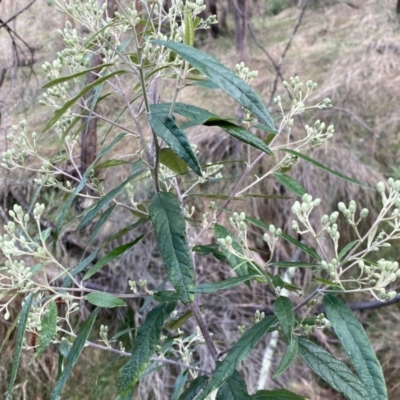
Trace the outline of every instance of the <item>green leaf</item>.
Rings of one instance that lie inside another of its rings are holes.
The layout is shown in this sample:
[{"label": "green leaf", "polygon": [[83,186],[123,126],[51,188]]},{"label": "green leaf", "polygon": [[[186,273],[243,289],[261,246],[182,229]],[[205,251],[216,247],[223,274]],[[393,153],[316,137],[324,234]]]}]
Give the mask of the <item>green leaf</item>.
[{"label": "green leaf", "polygon": [[108,153],[114,146],[118,142],[126,135],[123,133],[115,137],[111,143],[99,153],[94,162],[87,169],[82,177],[81,181],[78,184],[72,193],[68,198],[61,208],[56,217],[57,223],[55,235],[55,241],[58,237],[65,220],[67,214],[70,208],[76,197],[86,184],[88,178],[91,172],[92,167],[100,158]]},{"label": "green leaf", "polygon": [[[276,130],[269,127],[265,125],[259,124],[253,126],[251,127],[257,129],[262,130],[273,135],[274,138],[277,134]],[[268,142],[267,144],[269,144]]]},{"label": "green leaf", "polygon": [[[175,102],[173,109],[173,112],[183,116],[192,120],[196,120],[203,121],[198,124],[201,124],[211,118],[217,117],[215,114],[205,109],[195,106],[184,103]],[[160,114],[169,114],[172,104],[173,103],[162,103],[158,104],[151,105],[151,111]]]},{"label": "green leaf", "polygon": [[226,132],[233,137],[262,151],[270,155],[273,155],[273,153],[263,140],[262,140],[249,131],[245,129],[226,120],[219,119],[221,120],[210,119],[203,124],[209,126],[218,126]]},{"label": "green leaf", "polygon": [[47,240],[51,233],[53,228],[49,227],[51,228],[48,228],[41,232],[40,236],[41,240],[43,243]]},{"label": "green leaf", "polygon": [[149,207],[149,213],[154,229],[159,249],[167,270],[169,278],[176,291],[181,297],[181,301],[185,304],[194,301],[193,289],[195,280],[191,254],[187,243],[185,234],[186,224],[179,203],[173,194],[168,192],[161,192],[155,194]]},{"label": "green leaf", "polygon": [[297,268],[301,268],[318,267],[321,265],[319,264],[315,264],[307,263],[299,261],[286,261],[282,262],[271,262],[271,265],[281,268],[293,268],[291,267]]},{"label": "green leaf", "polygon": [[184,370],[177,378],[175,381],[174,388],[174,390],[171,396],[171,399],[169,400],[178,400],[184,389],[184,387],[186,383],[188,375],[188,370]]},{"label": "green leaf", "polygon": [[338,283],[324,279],[320,278],[313,278],[313,280],[318,282],[322,284],[337,290],[343,291],[343,288]]},{"label": "green leaf", "polygon": [[275,302],[274,307],[276,316],[278,320],[284,337],[287,342],[291,343],[292,338],[292,334],[295,324],[295,317],[294,313],[293,304],[288,297],[283,296],[279,296]]},{"label": "green leaf", "polygon": [[99,308],[96,308],[90,315],[88,319],[84,323],[81,327],[79,333],[75,339],[72,346],[67,355],[65,364],[64,369],[55,386],[52,391],[51,396],[51,400],[57,400],[60,398],[62,390],[70,375],[73,367],[77,362],[82,351],[85,345],[87,339],[90,333],[99,311]]},{"label": "green leaf", "polygon": [[117,257],[124,253],[135,245],[142,240],[145,235],[146,234],[142,234],[133,241],[126,244],[120,246],[114,249],[101,259],[93,266],[90,269],[84,276],[82,280],[87,280],[96,273],[102,268]]},{"label": "green leaf", "polygon": [[287,348],[275,373],[273,376],[274,379],[278,377],[289,368],[298,353],[298,340],[296,336],[294,336],[291,341]]},{"label": "green leaf", "polygon": [[107,160],[102,163],[98,164],[94,166],[94,169],[104,169],[113,167],[121,165],[127,164],[127,161],[116,159],[111,159]]},{"label": "green leaf", "polygon": [[346,365],[317,345],[305,338],[299,336],[299,354],[302,359],[314,372],[316,374],[329,384],[334,389],[350,400],[367,400],[371,399],[366,389],[358,377],[353,374]]},{"label": "green leaf", "polygon": [[22,307],[19,317],[14,348],[12,367],[7,391],[6,400],[12,400],[12,393],[14,385],[18,370],[22,348],[25,335],[25,330],[29,315],[30,310],[32,303],[33,298],[33,294],[31,292],[26,298]]},{"label": "green leaf", "polygon": [[66,111],[88,92],[95,87],[115,76],[127,73],[130,71],[118,70],[120,71],[115,71],[105,76],[99,78],[94,81],[83,88],[81,90],[77,95],[68,101],[59,109],[54,112],[53,115],[47,123],[42,133],[44,133],[49,130],[53,126],[54,126],[59,119],[63,116]]},{"label": "green leaf", "polygon": [[61,83],[66,82],[70,80],[75,79],[88,73],[92,71],[97,71],[103,68],[106,68],[114,65],[114,63],[105,63],[82,71],[66,76],[59,77],[48,82],[43,85],[42,88],[45,89],[49,88]]},{"label": "green leaf", "polygon": [[189,310],[176,318],[171,318],[166,325],[166,329],[167,328],[171,330],[177,330],[183,326],[186,321],[187,321],[193,316],[193,312],[190,310]]},{"label": "green leaf", "polygon": [[208,379],[208,377],[203,375],[198,377],[191,382],[189,386],[182,394],[179,398],[179,400],[194,400],[196,396],[202,389],[206,383]]},{"label": "green leaf", "polygon": [[132,353],[127,364],[120,369],[119,373],[118,388],[118,392],[121,397],[127,394],[135,385],[148,364],[158,344],[160,334],[165,320],[174,309],[176,305],[175,303],[166,303],[157,306],[149,312],[143,325],[138,330]]},{"label": "green leaf", "polygon": [[189,8],[186,4],[184,7],[184,35],[183,42],[184,44],[189,46],[193,46],[194,42],[194,22]]},{"label": "green leaf", "polygon": [[92,242],[95,238],[96,238],[98,233],[103,226],[114,209],[116,205],[117,204],[112,204],[100,217],[92,231],[87,243],[86,246],[87,249]]},{"label": "green leaf", "polygon": [[134,173],[122,183],[117,187],[113,189],[103,197],[92,207],[88,210],[76,229],[79,230],[83,228],[94,219],[97,214],[113,200],[116,196],[118,194],[122,191],[127,184],[136,179],[140,177],[145,173],[141,170]]},{"label": "green leaf", "polygon": [[50,302],[47,312],[43,316],[41,322],[40,339],[40,343],[36,350],[35,357],[37,357],[44,352],[44,350],[48,347],[56,333],[57,325],[57,307],[55,302]]},{"label": "green leaf", "polygon": [[212,81],[210,80],[198,80],[192,83],[192,85],[194,85],[199,86],[204,88],[214,90],[212,89],[216,89],[220,88]]},{"label": "green leaf", "polygon": [[297,152],[293,150],[285,149],[280,150],[294,155],[319,168],[328,172],[344,180],[357,185],[365,187],[370,188],[370,187],[355,179],[349,177],[331,169],[322,164],[315,160],[301,153]]},{"label": "green leaf", "polygon": [[153,131],[157,136],[161,137],[177,156],[184,160],[194,172],[200,176],[202,176],[201,167],[186,135],[179,127],[172,118],[165,114],[160,114],[152,112],[149,115],[149,122]]},{"label": "green leaf", "polygon": [[[226,200],[230,197],[229,195],[221,194],[216,194],[198,193],[192,193],[188,195],[188,197],[201,198],[207,198],[221,200]],[[232,199],[235,200],[243,200],[245,199],[237,198]]]},{"label": "green leaf", "polygon": [[90,303],[99,307],[105,308],[124,307],[126,306],[126,303],[121,299],[111,294],[104,292],[92,292],[85,296],[86,300],[90,302]]},{"label": "green leaf", "polygon": [[60,354],[65,358],[68,354],[71,348],[71,344],[64,336],[61,340],[61,341],[58,346]]},{"label": "green leaf", "polygon": [[309,400],[301,396],[299,396],[285,389],[277,389],[279,390],[274,390],[270,391],[266,390],[261,390],[252,396],[252,399],[257,400]]},{"label": "green leaf", "polygon": [[332,325],[335,332],[343,346],[360,379],[369,393],[371,399],[382,400],[387,400],[388,398],[383,372],[374,350],[362,325],[348,306],[335,296],[328,294],[324,296],[323,302],[327,316]]},{"label": "green leaf", "polygon": [[284,288],[290,291],[300,292],[302,289],[290,283],[283,280],[280,275],[276,275],[272,276],[272,282],[275,287],[279,287]]},{"label": "green leaf", "polygon": [[352,248],[358,243],[361,241],[359,240],[355,240],[349,243],[345,246],[343,248],[340,252],[338,256],[339,261],[346,255],[348,251]]},{"label": "green leaf", "polygon": [[199,285],[194,288],[194,292],[203,294],[214,293],[221,290],[225,290],[236,286],[247,281],[249,281],[257,275],[251,274],[249,275],[245,275],[239,277],[229,278],[221,282],[209,283],[203,283]]},{"label": "green leaf", "polygon": [[160,290],[153,293],[153,298],[158,302],[163,303],[170,302],[174,302],[180,300],[180,296],[176,291],[168,290]]},{"label": "green leaf", "polygon": [[220,387],[231,377],[235,370],[237,365],[250,353],[265,334],[271,332],[276,329],[277,319],[275,316],[270,316],[265,318],[244,333],[221,363],[217,365],[214,374],[205,388],[195,400],[205,400],[212,391]]},{"label": "green leaf", "polygon": [[219,251],[216,245],[210,244],[208,245],[196,245],[192,247],[192,251],[198,254],[202,255],[206,255],[210,254],[214,255],[214,257],[221,261],[227,261],[227,259],[223,253]]},{"label": "green leaf", "polygon": [[[238,257],[231,253],[227,250],[222,250],[222,252],[227,259],[229,263],[238,276],[246,276],[249,274],[248,269],[248,263],[244,260]],[[214,228],[215,239],[224,239],[228,236],[232,237],[226,229],[221,225],[215,223]],[[236,240],[232,238],[232,246],[235,251],[242,254],[242,249],[239,244]]]},{"label": "green leaf", "polygon": [[246,109],[248,110],[267,126],[274,130],[274,122],[265,106],[250,86],[248,85],[232,71],[218,62],[215,58],[203,52],[180,43],[158,40],[153,40],[154,43],[167,47],[178,54],[215,83],[221,89]]},{"label": "green leaf", "polygon": [[[291,236],[283,232],[281,237],[301,250],[305,253],[309,255],[319,261],[323,260],[322,259],[315,251],[304,244],[298,241]],[[248,217],[245,219],[253,225],[266,230],[269,230],[269,225],[263,222],[258,219],[250,217]]]},{"label": "green leaf", "polygon": [[216,400],[250,400],[251,398],[247,391],[246,383],[237,370],[235,370],[230,378],[222,385],[218,391],[216,396]]},{"label": "green leaf", "polygon": [[181,158],[175,154],[173,150],[170,148],[164,148],[160,150],[159,157],[160,163],[164,165],[177,175],[181,175],[186,173],[188,170],[188,166],[186,162]]},{"label": "green leaf", "polygon": [[[97,257],[99,250],[97,249],[87,257],[80,262],[75,268],[70,271],[70,275],[74,277],[76,275],[79,273],[84,271],[92,262]],[[61,286],[65,288],[70,286],[72,282],[70,276],[66,276],[63,281]]]},{"label": "green leaf", "polygon": [[119,239],[132,230],[135,229],[144,223],[144,222],[148,221],[148,218],[140,218],[139,220],[134,223],[127,226],[122,229],[107,239],[104,243],[104,245],[108,245],[110,243],[114,240]]},{"label": "green leaf", "polygon": [[278,181],[280,183],[286,188],[292,192],[299,196],[303,196],[306,192],[302,185],[296,181],[296,180],[289,176],[288,175],[276,172],[275,174],[274,172],[274,176]]}]

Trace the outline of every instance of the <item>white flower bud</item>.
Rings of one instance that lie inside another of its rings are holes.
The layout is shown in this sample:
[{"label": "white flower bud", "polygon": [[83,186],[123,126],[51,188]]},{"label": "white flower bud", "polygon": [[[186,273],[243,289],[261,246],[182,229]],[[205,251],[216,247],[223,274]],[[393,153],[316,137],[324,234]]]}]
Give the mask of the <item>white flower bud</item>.
[{"label": "white flower bud", "polygon": [[379,182],[376,187],[376,188],[379,194],[380,193],[384,193],[385,191],[385,186],[383,182]]}]

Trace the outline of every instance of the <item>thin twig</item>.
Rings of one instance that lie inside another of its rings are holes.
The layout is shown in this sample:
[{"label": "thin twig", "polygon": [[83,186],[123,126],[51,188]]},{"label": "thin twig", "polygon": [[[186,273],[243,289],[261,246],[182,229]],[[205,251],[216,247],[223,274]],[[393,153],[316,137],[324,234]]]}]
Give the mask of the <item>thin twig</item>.
[{"label": "thin twig", "polygon": [[348,114],[354,119],[364,128],[369,132],[375,136],[377,136],[377,132],[376,132],[370,127],[357,115],[350,110],[340,107],[335,106],[327,110],[330,111],[339,111]]},{"label": "thin twig", "polygon": [[[151,361],[169,364],[197,371],[209,376],[213,374],[207,370],[199,369],[201,368],[191,366],[178,361],[168,359],[159,357],[151,357]],[[127,352],[110,347],[101,345],[90,341],[86,341],[84,345],[88,346],[107,351],[126,357],[131,357],[132,353]],[[58,330],[73,337],[77,337],[77,335],[61,328]]]},{"label": "thin twig", "polygon": [[214,361],[218,360],[218,353],[213,342],[210,334],[201,313],[197,303],[195,301],[190,304],[190,307],[196,320],[197,324],[198,324],[204,338],[207,346],[209,350]]},{"label": "thin twig", "polygon": [[296,24],[290,37],[283,51],[277,64],[276,63],[277,68],[275,68],[277,72],[274,80],[273,87],[270,98],[268,106],[272,104],[277,88],[278,79],[280,76],[280,70],[285,57],[299,28],[302,22],[306,9],[308,5],[309,1],[307,0],[303,6],[302,8]]},{"label": "thin twig", "polygon": [[7,20],[3,22],[3,20],[0,24],[0,28],[1,28],[6,25],[13,20],[19,15],[29,8],[34,4],[36,0],[33,0],[23,8],[16,13]]}]

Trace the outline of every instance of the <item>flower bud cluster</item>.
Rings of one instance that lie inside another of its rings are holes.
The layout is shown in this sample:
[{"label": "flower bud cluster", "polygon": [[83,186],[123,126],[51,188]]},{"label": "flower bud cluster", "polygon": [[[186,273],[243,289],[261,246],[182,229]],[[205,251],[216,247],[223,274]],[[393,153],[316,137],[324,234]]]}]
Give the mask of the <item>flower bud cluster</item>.
[{"label": "flower bud cluster", "polygon": [[335,258],[333,258],[329,263],[323,260],[324,261],[321,261],[321,268],[327,271],[334,282],[339,282],[338,273],[337,268],[338,270],[339,265],[339,261]]},{"label": "flower bud cluster", "polygon": [[234,212],[231,218],[229,219],[230,223],[233,227],[238,233],[238,235],[237,239],[239,243],[242,247],[246,247],[247,245],[247,229],[246,216],[244,212],[239,213],[235,212]]},{"label": "flower bud cluster", "polygon": [[245,82],[249,84],[258,76],[258,71],[250,71],[248,67],[245,66],[244,62],[240,62],[242,63],[236,64],[236,74]]},{"label": "flower bud cluster", "polygon": [[[308,194],[304,194],[302,197],[302,203],[296,201],[292,207],[292,211],[297,217],[299,221],[305,225],[309,225],[308,220],[309,216],[311,212],[314,208],[319,206],[321,201],[319,198],[313,200],[312,196]],[[297,221],[293,221],[292,226],[293,230],[300,233],[300,229]]]},{"label": "flower bud cluster", "polygon": [[399,262],[386,260],[382,258],[375,263],[368,262],[362,259],[358,261],[358,265],[361,271],[362,278],[360,282],[365,286],[366,285],[370,287],[372,292],[381,300],[384,301],[390,300],[398,294],[394,291],[387,292],[386,287],[400,278]]},{"label": "flower bud cluster", "polygon": [[307,132],[307,136],[311,139],[311,144],[313,148],[321,146],[324,142],[331,139],[335,130],[333,125],[328,126],[327,129],[324,122],[321,123],[318,119],[314,124],[313,128],[308,125],[305,126]]}]

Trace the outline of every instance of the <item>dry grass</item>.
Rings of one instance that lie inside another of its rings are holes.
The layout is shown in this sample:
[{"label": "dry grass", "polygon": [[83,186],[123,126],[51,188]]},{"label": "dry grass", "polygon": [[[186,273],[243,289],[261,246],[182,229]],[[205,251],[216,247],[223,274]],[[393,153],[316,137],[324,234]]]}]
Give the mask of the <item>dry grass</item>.
[{"label": "dry grass", "polygon": [[[285,77],[298,74],[305,80],[310,78],[319,83],[318,97],[330,97],[335,105],[356,114],[371,128],[371,132],[362,127],[350,114],[335,110],[318,113],[317,117],[335,125],[338,133],[332,143],[311,153],[312,157],[332,168],[372,186],[388,172],[388,165],[394,165],[399,155],[399,137],[400,118],[397,108],[400,103],[399,22],[395,17],[393,2],[388,0],[358,1],[359,9],[354,9],[342,4],[310,8],[288,54],[282,70]],[[226,291],[223,296],[208,295],[200,298],[207,322],[217,341],[219,349],[223,349],[238,339],[237,325],[249,327],[253,324],[252,306],[270,306],[273,299],[260,284],[237,291]],[[356,200],[362,206],[376,211],[376,199],[373,191],[355,186],[326,174],[307,164],[298,162],[291,173],[313,196],[322,198],[322,206],[313,213],[317,222],[323,214],[333,212],[338,201]],[[166,274],[153,237],[149,235],[116,265],[102,271],[93,282],[116,290],[126,290],[128,279],[148,279],[150,289],[157,286]],[[112,398],[117,368],[108,357],[94,350],[85,349],[83,359],[77,364],[66,399]],[[400,398],[398,379],[398,357],[394,349],[398,347],[396,305],[382,312],[370,312],[360,316],[367,326],[383,365],[391,399]],[[18,32],[37,48],[35,69],[41,81],[40,63],[52,59],[51,53],[59,47],[59,38],[47,34],[60,26],[59,17],[52,9],[38,3],[18,21]],[[23,355],[16,393],[22,399],[46,399],[56,376],[57,354],[49,352],[37,362],[29,365],[30,354]],[[39,106],[25,107],[27,102],[34,104],[39,92],[39,84],[32,83],[24,104],[19,101],[22,79],[1,88],[1,94],[12,106],[2,127],[0,146],[6,148],[5,137],[10,126],[26,115],[32,127],[42,127],[47,115]],[[296,21],[298,9],[288,8],[275,17],[253,16],[253,25],[259,40],[277,61]],[[217,129],[195,128],[191,135],[201,150],[202,162],[241,158],[242,148]],[[302,364],[298,363],[271,385],[287,387],[313,400],[340,399],[320,384]],[[257,201],[247,203],[237,202],[231,207],[255,212],[255,216],[290,232],[290,208],[293,201]],[[141,399],[169,400],[177,370],[164,366],[159,373],[148,376],[139,386],[137,396]],[[180,100],[208,108],[222,115],[236,114],[235,105],[220,93],[189,89],[181,94]],[[254,85],[263,98],[268,101],[274,77],[274,70],[261,52],[251,44],[248,60],[249,68],[261,71]],[[199,282],[221,280],[232,275],[230,268],[208,257],[197,259],[196,270]],[[266,338],[240,367],[251,391],[256,387],[259,367],[268,338]],[[226,37],[206,44],[206,49],[232,68],[237,61],[237,57]],[[33,187],[19,171],[8,174],[1,172],[0,183],[23,186],[26,198],[31,198]],[[125,226],[129,214],[120,212],[112,216],[101,236],[108,236]],[[108,170],[103,176],[107,187],[114,186],[130,173],[127,168]],[[260,186],[257,193],[286,195],[272,178]],[[205,346],[198,346],[195,358],[201,360],[202,368],[211,369],[212,363]],[[0,363],[0,394],[4,393],[10,367],[9,363]],[[72,255],[68,249],[60,248],[60,257],[68,264],[75,265],[81,254]],[[130,241],[147,230],[144,226],[127,235],[113,246]],[[131,301],[136,326],[142,322],[144,314],[139,312],[140,304]],[[209,189],[217,193],[227,190],[231,183],[227,179]],[[293,256],[293,248],[280,246],[279,257],[286,260]],[[125,140],[115,149],[116,153],[129,147],[133,153],[137,144]],[[311,276],[299,273],[295,278],[295,284],[308,285]],[[240,166],[224,170],[225,178],[239,174]],[[58,199],[46,194],[51,210],[56,210]],[[1,360],[11,360],[12,338]],[[150,189],[143,184],[137,197],[145,199]],[[190,319],[184,327],[185,332],[192,332],[196,323]],[[260,232],[253,231],[255,246],[261,247]],[[8,324],[0,320],[0,340],[5,334]],[[47,18],[39,23],[33,16],[41,14],[44,6]],[[117,102],[105,110],[112,115],[121,105]],[[104,317],[116,332],[115,320],[105,313]],[[280,342],[276,358],[275,368],[285,345]],[[271,162],[266,157],[260,169],[267,171]],[[8,48],[3,34],[0,30],[0,45]],[[327,337],[319,335],[317,339],[326,343]],[[106,128],[100,127],[99,137],[103,136]],[[76,239],[81,240],[90,232],[85,232]],[[4,51],[2,62],[7,63],[7,55]],[[162,95],[169,101],[168,90]],[[343,238],[350,239],[350,230]],[[82,317],[89,311],[83,308]],[[74,235],[72,224],[68,229]]]}]

